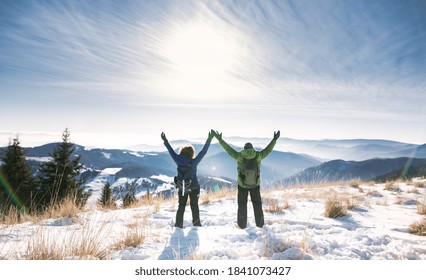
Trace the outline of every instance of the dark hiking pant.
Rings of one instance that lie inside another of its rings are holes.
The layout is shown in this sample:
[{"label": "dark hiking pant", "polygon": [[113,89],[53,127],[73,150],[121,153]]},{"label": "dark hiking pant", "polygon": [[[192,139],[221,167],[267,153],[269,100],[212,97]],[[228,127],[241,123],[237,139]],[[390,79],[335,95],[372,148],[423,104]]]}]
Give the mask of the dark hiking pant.
[{"label": "dark hiking pant", "polygon": [[247,225],[247,209],[248,195],[250,192],[250,197],[252,202],[254,213],[255,218],[256,226],[261,228],[264,224],[264,219],[262,207],[262,202],[260,192],[260,188],[259,186],[253,189],[241,188],[239,185],[238,190],[238,204],[237,221],[239,228],[245,228]]},{"label": "dark hiking pant", "polygon": [[199,209],[198,202],[200,191],[198,190],[193,190],[188,194],[184,194],[182,197],[182,192],[180,189],[178,193],[179,199],[179,204],[178,209],[176,214],[176,218],[175,227],[183,228],[183,222],[185,209],[187,202],[189,196],[190,200],[190,205],[192,213],[192,221],[194,226],[201,226],[199,214]]}]

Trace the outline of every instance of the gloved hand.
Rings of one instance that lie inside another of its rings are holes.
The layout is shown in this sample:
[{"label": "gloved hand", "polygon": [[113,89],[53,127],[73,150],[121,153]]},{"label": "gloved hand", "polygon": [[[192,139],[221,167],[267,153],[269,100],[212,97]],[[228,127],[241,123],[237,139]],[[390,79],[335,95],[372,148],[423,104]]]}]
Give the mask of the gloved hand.
[{"label": "gloved hand", "polygon": [[222,133],[220,133],[217,131],[215,131],[215,135],[218,141],[222,141]]},{"label": "gloved hand", "polygon": [[167,142],[167,140],[166,136],[164,132],[162,132],[161,135],[161,139],[165,142]]},{"label": "gloved hand", "polygon": [[209,132],[208,136],[208,140],[210,141],[214,138],[215,134],[214,130],[213,129]]},{"label": "gloved hand", "polygon": [[274,132],[274,140],[278,140],[278,139],[280,136],[280,131],[279,130],[276,132]]}]

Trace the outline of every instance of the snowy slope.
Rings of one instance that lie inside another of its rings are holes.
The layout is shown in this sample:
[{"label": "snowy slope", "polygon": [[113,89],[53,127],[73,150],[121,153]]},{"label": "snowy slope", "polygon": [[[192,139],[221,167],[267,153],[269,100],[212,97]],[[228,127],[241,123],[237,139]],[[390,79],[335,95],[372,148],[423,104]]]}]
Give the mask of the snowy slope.
[{"label": "snowy slope", "polygon": [[[410,224],[421,220],[424,216],[417,213],[417,201],[424,202],[426,198],[425,188],[414,188],[413,184],[398,183],[399,191],[385,190],[385,184],[365,184],[357,188],[344,185],[317,187],[303,187],[263,192],[266,226],[262,229],[255,228],[252,208],[249,201],[248,214],[249,227],[243,230],[235,228],[236,214],[236,194],[232,193],[224,197],[214,198],[202,193],[200,200],[200,214],[203,227],[192,227],[190,219],[190,206],[186,208],[184,229],[177,229],[172,227],[177,207],[176,198],[134,208],[103,211],[94,209],[80,213],[74,218],[49,219],[38,222],[28,222],[16,225],[0,225],[0,259],[26,259],[29,246],[42,240],[49,246],[58,248],[70,259],[80,258],[67,251],[76,246],[80,246],[83,239],[96,245],[104,254],[101,258],[116,260],[130,259],[137,260],[178,260],[189,259],[222,260],[295,259],[331,260],[408,259],[426,260],[426,237],[413,235],[408,232]],[[334,219],[324,217],[325,200],[332,192],[352,200],[356,207],[348,212],[348,216]],[[134,247],[116,245],[121,240],[137,232],[145,238],[142,243]],[[275,204],[282,205],[288,204],[289,208],[276,212],[267,211]],[[85,258],[100,258],[94,255]]]}]

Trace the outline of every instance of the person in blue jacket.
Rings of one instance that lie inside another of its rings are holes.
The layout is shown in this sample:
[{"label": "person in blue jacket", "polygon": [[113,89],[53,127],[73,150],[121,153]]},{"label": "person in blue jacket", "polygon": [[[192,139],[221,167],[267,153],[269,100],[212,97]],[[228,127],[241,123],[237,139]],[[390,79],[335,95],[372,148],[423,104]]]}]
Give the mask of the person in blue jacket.
[{"label": "person in blue jacket", "polygon": [[169,143],[164,132],[161,133],[161,137],[170,155],[177,165],[178,175],[181,171],[189,166],[188,173],[190,183],[183,189],[179,187],[179,203],[176,215],[175,227],[183,228],[183,219],[188,197],[190,198],[190,204],[192,215],[192,220],[193,226],[201,226],[199,211],[198,201],[200,193],[200,186],[197,177],[197,166],[206,154],[214,135],[213,129],[207,134],[209,135],[203,148],[195,158],[195,150],[192,145],[188,145],[181,147],[179,153],[175,152]]}]

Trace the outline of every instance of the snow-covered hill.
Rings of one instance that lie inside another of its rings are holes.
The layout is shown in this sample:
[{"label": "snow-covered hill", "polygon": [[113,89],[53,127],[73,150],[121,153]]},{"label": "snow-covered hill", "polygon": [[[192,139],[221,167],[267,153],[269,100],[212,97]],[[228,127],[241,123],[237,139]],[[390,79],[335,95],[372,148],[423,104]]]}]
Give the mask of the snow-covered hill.
[{"label": "snow-covered hill", "polygon": [[[153,201],[135,208],[102,211],[94,208],[80,213],[75,217],[57,218],[12,225],[0,224],[0,259],[27,259],[31,248],[35,246],[47,246],[52,251],[61,252],[60,256],[67,259],[86,258],[149,260],[179,260],[192,259],[215,260],[301,259],[328,260],[411,259],[426,260],[426,237],[409,234],[410,224],[422,220],[425,216],[417,213],[418,206],[426,204],[426,193],[424,187],[416,187],[414,183],[397,183],[391,188],[386,188],[385,184],[362,184],[358,186],[351,186],[347,184],[337,184],[333,186],[315,186],[263,191],[263,206],[265,213],[265,226],[261,229],[254,226],[253,211],[249,201],[248,212],[248,227],[242,230],[235,227],[237,205],[234,191],[224,195],[202,193],[200,199],[200,214],[203,227],[192,227],[190,207],[186,208],[184,228],[180,229],[172,227],[177,208],[176,197],[168,200]],[[326,200],[335,195],[352,206],[345,217],[337,218],[328,218],[324,216]],[[82,246],[88,242],[96,247],[96,254],[81,256],[74,253],[73,248]],[[140,241],[133,245],[123,245],[122,241],[131,237],[139,237]]]}]

